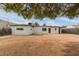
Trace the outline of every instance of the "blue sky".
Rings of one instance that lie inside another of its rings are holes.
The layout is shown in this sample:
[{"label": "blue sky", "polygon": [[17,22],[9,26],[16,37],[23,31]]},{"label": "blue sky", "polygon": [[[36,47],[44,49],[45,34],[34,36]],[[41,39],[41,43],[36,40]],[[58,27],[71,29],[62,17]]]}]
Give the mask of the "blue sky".
[{"label": "blue sky", "polygon": [[50,26],[50,25],[55,26],[55,25],[59,26],[66,25],[74,25],[79,24],[79,17],[72,19],[70,19],[66,17],[58,17],[55,19],[44,18],[43,20],[36,19],[32,18],[30,20],[26,19],[25,20],[22,16],[18,16],[17,13],[11,12],[6,13],[8,12],[6,12],[2,9],[0,9],[0,19],[4,20],[15,23],[22,24],[28,24],[28,22],[37,22],[41,25],[44,24],[46,24]]}]

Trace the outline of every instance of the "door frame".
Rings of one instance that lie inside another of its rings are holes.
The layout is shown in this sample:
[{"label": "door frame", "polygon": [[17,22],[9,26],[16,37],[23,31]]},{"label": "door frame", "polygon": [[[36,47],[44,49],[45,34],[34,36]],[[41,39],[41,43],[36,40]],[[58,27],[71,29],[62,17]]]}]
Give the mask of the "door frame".
[{"label": "door frame", "polygon": [[51,33],[51,28],[48,28],[48,33]]}]

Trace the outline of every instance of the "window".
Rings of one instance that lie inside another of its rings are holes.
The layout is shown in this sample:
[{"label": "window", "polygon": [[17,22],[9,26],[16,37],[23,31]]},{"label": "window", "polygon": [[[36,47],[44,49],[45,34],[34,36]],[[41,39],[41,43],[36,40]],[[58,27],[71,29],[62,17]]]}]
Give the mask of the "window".
[{"label": "window", "polygon": [[22,28],[17,28],[17,30],[25,30]]},{"label": "window", "polygon": [[46,31],[46,28],[42,28],[42,31]]}]

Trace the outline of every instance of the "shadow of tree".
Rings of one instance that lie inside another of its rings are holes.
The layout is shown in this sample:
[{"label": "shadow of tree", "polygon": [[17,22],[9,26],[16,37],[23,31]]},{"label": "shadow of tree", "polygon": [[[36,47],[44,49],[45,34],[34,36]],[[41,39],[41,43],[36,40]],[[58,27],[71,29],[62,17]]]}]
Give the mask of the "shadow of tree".
[{"label": "shadow of tree", "polygon": [[70,42],[66,44],[65,45],[65,49],[62,51],[65,53],[64,56],[79,56],[79,42]]}]

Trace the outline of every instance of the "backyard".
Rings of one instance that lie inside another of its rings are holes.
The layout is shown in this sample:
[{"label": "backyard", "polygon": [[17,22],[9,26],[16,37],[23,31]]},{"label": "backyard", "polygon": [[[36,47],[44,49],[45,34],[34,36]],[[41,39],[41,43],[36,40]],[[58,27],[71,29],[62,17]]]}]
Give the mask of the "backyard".
[{"label": "backyard", "polygon": [[72,55],[70,56],[74,55],[78,56],[77,55],[79,56],[79,35],[73,34],[49,34],[47,35],[36,35],[22,36],[15,36],[11,35],[5,36],[0,36],[0,55],[16,56],[58,56],[62,55],[63,57],[63,55],[67,56],[68,54],[68,56]]}]

